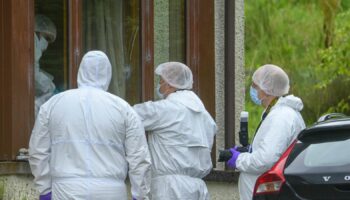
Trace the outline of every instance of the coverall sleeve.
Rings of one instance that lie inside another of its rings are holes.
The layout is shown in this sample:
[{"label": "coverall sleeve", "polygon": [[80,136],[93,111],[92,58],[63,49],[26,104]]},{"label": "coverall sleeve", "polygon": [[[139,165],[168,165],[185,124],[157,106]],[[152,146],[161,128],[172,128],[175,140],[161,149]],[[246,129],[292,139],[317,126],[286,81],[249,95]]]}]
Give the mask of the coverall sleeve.
[{"label": "coverall sleeve", "polygon": [[160,123],[161,125],[160,120],[162,120],[159,116],[159,112],[160,112],[157,108],[158,106],[156,105],[160,103],[158,102],[154,102],[150,101],[143,103],[134,105],[133,107],[136,112],[140,118],[143,124],[146,131],[151,131],[155,129]]},{"label": "coverall sleeve", "polygon": [[32,173],[34,177],[34,183],[36,188],[41,194],[45,194],[51,191],[51,186],[50,163],[51,143],[51,139],[48,127],[48,116],[44,106],[42,106],[37,117],[31,136],[29,144],[29,162]]},{"label": "coverall sleeve", "polygon": [[258,135],[260,131],[263,136],[259,142],[258,148],[254,149],[252,153],[241,153],[238,157],[236,164],[238,170],[245,172],[255,174],[260,174],[270,169],[280,157],[285,150],[286,150],[292,139],[291,136],[293,131],[292,123],[287,118],[278,116],[272,119],[264,121],[266,122],[265,126],[261,125]]},{"label": "coverall sleeve", "polygon": [[151,178],[151,160],[147,143],[144,129],[141,122],[134,111],[130,107],[130,111],[127,113],[126,136],[125,143],[126,155],[126,159],[128,163],[129,169],[129,176],[131,184],[131,190],[132,196],[136,199],[149,199]]}]

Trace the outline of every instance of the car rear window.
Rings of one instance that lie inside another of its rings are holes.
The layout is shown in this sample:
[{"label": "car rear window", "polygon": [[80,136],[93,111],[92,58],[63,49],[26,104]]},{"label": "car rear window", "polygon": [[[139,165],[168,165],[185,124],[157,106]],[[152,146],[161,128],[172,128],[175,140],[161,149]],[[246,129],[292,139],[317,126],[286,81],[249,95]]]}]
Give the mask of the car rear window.
[{"label": "car rear window", "polygon": [[311,144],[304,150],[304,166],[311,167],[331,167],[349,165],[350,163],[350,139],[346,139],[348,140],[340,141],[325,142],[321,143]]}]

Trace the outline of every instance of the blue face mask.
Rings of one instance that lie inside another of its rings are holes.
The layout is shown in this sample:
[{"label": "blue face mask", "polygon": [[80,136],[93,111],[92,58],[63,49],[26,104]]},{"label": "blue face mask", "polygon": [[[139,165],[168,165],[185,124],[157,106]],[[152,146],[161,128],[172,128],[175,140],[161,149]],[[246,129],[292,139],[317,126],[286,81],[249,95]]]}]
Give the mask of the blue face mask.
[{"label": "blue face mask", "polygon": [[250,95],[251,99],[255,104],[260,105],[262,104],[262,102],[258,97],[258,91],[254,88],[251,86],[250,89]]},{"label": "blue face mask", "polygon": [[158,83],[156,91],[157,95],[160,99],[164,99],[164,94],[161,93],[160,90],[161,85]]}]

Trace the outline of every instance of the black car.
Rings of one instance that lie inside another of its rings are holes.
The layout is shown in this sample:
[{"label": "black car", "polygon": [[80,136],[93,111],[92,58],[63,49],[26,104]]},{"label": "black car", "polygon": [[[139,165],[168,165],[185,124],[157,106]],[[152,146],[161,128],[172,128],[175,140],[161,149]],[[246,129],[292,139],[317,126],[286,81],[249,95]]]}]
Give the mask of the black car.
[{"label": "black car", "polygon": [[257,181],[255,186],[253,198],[255,200],[286,199],[290,200],[297,199],[325,199],[329,200],[334,199],[346,199],[350,200],[350,117],[338,117],[334,118],[334,115],[327,115],[312,126],[303,130],[292,144],[281,157],[279,161],[268,171],[260,176]]}]

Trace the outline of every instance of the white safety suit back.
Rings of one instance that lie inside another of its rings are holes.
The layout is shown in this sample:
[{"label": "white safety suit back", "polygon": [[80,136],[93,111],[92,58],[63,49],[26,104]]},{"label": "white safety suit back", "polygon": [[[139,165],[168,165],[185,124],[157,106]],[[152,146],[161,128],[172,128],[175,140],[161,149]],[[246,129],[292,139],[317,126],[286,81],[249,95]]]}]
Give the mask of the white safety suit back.
[{"label": "white safety suit back", "polygon": [[251,200],[253,191],[257,178],[272,167],[277,162],[280,157],[297,136],[300,131],[305,128],[305,124],[300,112],[302,110],[303,106],[301,99],[292,95],[284,97],[280,97],[261,124],[260,128],[257,131],[252,144],[252,153],[242,153],[237,157],[236,166],[240,172],[239,183],[240,200]]},{"label": "white safety suit back", "polygon": [[205,108],[203,104],[196,94],[188,90],[182,90],[170,94],[166,99],[154,102],[149,102],[135,105],[134,108],[141,118],[145,128],[148,133],[148,139],[152,160],[152,199],[157,200],[189,199],[197,200],[208,199],[209,195],[205,183],[201,179],[209,173],[212,168],[211,154],[211,150],[215,133],[217,128],[215,122]]},{"label": "white safety suit back", "polygon": [[35,185],[41,194],[45,194],[51,190],[53,199],[58,200],[70,199],[79,200],[116,200],[127,200],[126,186],[124,182],[128,172],[131,184],[133,198],[139,199],[147,199],[150,191],[151,165],[149,152],[143,126],[137,115],[129,104],[120,98],[106,91],[111,79],[111,68],[107,56],[101,52],[92,52],[85,55],[79,68],[78,83],[79,88],[66,91],[54,96],[41,107],[30,140],[30,166],[35,179]]}]

